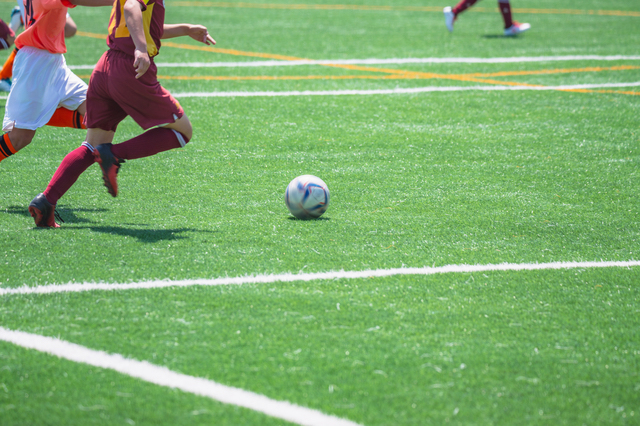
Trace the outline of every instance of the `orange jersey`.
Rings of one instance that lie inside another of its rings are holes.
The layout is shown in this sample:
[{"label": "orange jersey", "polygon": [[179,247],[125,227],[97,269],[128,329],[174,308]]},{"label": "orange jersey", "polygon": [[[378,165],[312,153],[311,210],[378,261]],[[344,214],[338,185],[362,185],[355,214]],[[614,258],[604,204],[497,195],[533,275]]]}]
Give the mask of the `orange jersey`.
[{"label": "orange jersey", "polygon": [[51,53],[65,53],[66,51],[64,32],[66,21],[67,9],[75,7],[69,0],[24,0],[25,14],[25,31],[20,34],[15,40],[15,44],[18,49],[28,46],[43,50],[47,50]]},{"label": "orange jersey", "polygon": [[[165,9],[163,0],[136,0],[140,3],[142,10],[143,24],[147,47],[147,52],[150,58],[157,55],[161,44],[160,40],[163,34],[164,28]],[[107,43],[110,48],[114,50],[118,50],[134,57],[135,47],[126,23],[124,15],[124,5],[127,0],[116,0],[113,7],[109,23]]]}]

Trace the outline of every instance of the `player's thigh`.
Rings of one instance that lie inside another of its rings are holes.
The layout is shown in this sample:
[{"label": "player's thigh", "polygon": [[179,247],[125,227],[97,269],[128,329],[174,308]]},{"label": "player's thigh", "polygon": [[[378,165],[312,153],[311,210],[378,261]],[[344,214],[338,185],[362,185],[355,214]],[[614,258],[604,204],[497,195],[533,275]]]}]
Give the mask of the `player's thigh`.
[{"label": "player's thigh", "polygon": [[60,96],[62,99],[58,105],[70,110],[76,110],[85,102],[87,97],[88,85],[74,73],[66,66],[60,71],[58,80],[56,84],[60,87]]},{"label": "player's thigh", "polygon": [[112,98],[110,88],[114,82],[110,81],[110,76],[107,71],[109,68],[107,54],[105,53],[98,62],[92,74],[87,94],[86,111],[85,117],[87,129],[98,129],[115,132],[119,123],[127,116],[127,112],[123,110],[117,101]]},{"label": "player's thigh", "polygon": [[[110,95],[133,120],[144,129],[176,123],[184,116],[184,111],[178,101],[164,88],[159,84],[156,74],[157,70],[154,63],[141,78],[135,79],[135,71],[128,56],[125,61],[119,56],[114,55],[116,60],[111,63],[112,67],[109,72],[111,81],[114,83],[110,85]],[[183,130],[187,130],[188,119],[179,123]]]}]

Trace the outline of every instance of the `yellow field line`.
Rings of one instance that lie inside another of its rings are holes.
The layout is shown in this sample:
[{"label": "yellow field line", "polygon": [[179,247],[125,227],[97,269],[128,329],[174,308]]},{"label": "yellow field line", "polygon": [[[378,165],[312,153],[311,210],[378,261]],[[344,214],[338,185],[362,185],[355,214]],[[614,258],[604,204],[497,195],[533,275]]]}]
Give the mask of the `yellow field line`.
[{"label": "yellow field line", "polygon": [[[335,4],[331,5],[315,4],[289,4],[267,3],[202,2],[192,1],[177,1],[170,4],[175,6],[198,7],[239,8],[274,9],[285,10],[347,10],[370,11],[395,11],[428,12],[437,12],[442,13],[443,7],[439,6],[381,6],[351,5]],[[614,16],[631,17],[640,17],[640,11],[595,10],[562,9],[513,8],[514,13],[531,14],[559,14],[582,15]],[[495,13],[496,8],[477,7],[470,10],[477,12],[488,12]]]},{"label": "yellow field line", "polygon": [[215,53],[220,53],[238,56],[255,57],[270,59],[275,59],[291,61],[294,60],[303,60],[305,59],[294,57],[274,54],[251,52],[242,51],[231,49],[225,49],[213,47],[182,44],[171,42],[166,42],[162,41],[162,46],[174,47],[183,49],[194,50],[207,51]]},{"label": "yellow field line", "polygon": [[[418,72],[395,69],[369,67],[350,64],[321,64],[324,66],[359,71],[389,74],[380,78],[394,79],[392,78],[405,79],[411,78],[420,79],[440,79],[473,82],[497,85],[536,87],[546,87],[541,85],[487,79],[482,77],[490,77],[512,75],[527,75],[525,71],[519,71],[482,74],[463,74],[459,75]],[[163,42],[164,46],[184,49],[204,51],[242,56],[256,57],[289,61],[302,61],[307,59],[296,57],[273,54],[241,51],[232,49],[223,49],[214,47],[189,45],[171,42]],[[353,76],[333,77],[314,76],[308,77],[266,77],[262,76],[254,77],[219,77],[211,76],[200,79],[223,80],[248,80],[252,79],[257,80],[298,79],[331,79],[376,78],[369,76],[363,76],[357,77]],[[78,31],[77,35],[88,37],[104,39],[106,35]],[[557,89],[563,91],[572,91],[586,93],[606,93],[585,89]],[[608,67],[608,69],[636,69],[640,67],[628,66],[621,66],[617,67]],[[528,72],[535,74],[552,73],[552,70]],[[588,70],[605,70],[605,67],[589,67]],[[198,77],[181,77],[176,79],[198,79]],[[625,93],[614,91],[608,91],[614,93]]]},{"label": "yellow field line", "polygon": [[[332,79],[340,80],[355,79],[426,79],[451,77],[456,80],[465,79],[469,79],[469,81],[488,81],[484,77],[519,76],[534,75],[546,75],[570,73],[633,70],[640,69],[640,66],[615,66],[611,67],[593,67],[562,69],[536,70],[524,71],[510,71],[491,73],[479,73],[452,75],[414,72],[398,70],[398,72],[390,75],[340,75],[336,76],[324,75],[290,76],[159,76],[158,78],[164,79],[185,80],[282,80],[309,80]],[[490,80],[494,83],[498,80]]]},{"label": "yellow field line", "polygon": [[624,66],[600,67],[590,67],[580,68],[558,69],[538,70],[526,71],[507,71],[491,73],[483,73],[467,74],[468,76],[477,77],[491,77],[514,76],[537,75],[545,75],[566,73],[587,72],[617,71],[624,70],[633,70],[640,69],[640,66],[622,65]]},{"label": "yellow field line", "polygon": [[[205,81],[264,81],[287,80],[341,80],[364,79],[382,80],[387,79],[393,80],[398,79],[416,79],[417,77],[409,75],[404,76],[400,75],[360,75],[356,76],[350,75],[332,76],[328,75],[320,76],[313,75],[309,76],[178,76],[158,75],[158,79],[164,80]],[[78,77],[85,79],[89,79],[91,75],[78,75]]]},{"label": "yellow field line", "polygon": [[99,39],[106,40],[107,36],[107,34],[100,34],[92,33],[81,31],[77,31],[76,34],[80,36]]},{"label": "yellow field line", "polygon": [[[232,49],[225,49],[207,46],[202,46],[192,45],[163,41],[162,46],[179,48],[181,49],[205,51],[214,53],[218,53],[239,56],[252,57],[256,57],[268,59],[275,59],[291,61],[292,60],[301,60],[303,59],[288,56],[273,54],[262,53],[241,51]],[[107,35],[105,34],[98,34],[81,31],[77,31],[77,35],[91,38],[102,39],[106,39]]]},{"label": "yellow field line", "polygon": [[607,90],[589,89],[557,89],[555,90],[568,92],[585,93],[594,93],[613,94],[636,95],[640,95],[640,92],[628,91]]}]

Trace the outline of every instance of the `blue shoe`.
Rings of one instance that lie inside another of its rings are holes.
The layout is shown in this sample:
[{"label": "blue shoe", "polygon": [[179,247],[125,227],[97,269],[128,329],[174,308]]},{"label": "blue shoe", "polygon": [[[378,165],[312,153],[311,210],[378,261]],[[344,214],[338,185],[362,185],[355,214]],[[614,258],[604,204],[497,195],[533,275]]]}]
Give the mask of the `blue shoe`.
[{"label": "blue shoe", "polygon": [[4,79],[0,80],[0,91],[5,92],[10,92],[11,88],[12,82],[10,78],[6,78],[8,79]]}]

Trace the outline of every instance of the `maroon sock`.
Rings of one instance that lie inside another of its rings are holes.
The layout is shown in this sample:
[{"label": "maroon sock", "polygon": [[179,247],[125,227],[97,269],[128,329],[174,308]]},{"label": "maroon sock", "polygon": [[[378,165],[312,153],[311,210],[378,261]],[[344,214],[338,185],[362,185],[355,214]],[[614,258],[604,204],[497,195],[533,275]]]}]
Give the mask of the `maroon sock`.
[{"label": "maroon sock", "polygon": [[171,129],[165,128],[154,128],[134,138],[118,144],[114,144],[111,149],[114,156],[121,159],[134,159],[146,157],[175,148],[179,148],[185,145],[189,141],[186,137],[180,133]]},{"label": "maroon sock", "polygon": [[513,24],[512,15],[509,1],[499,0],[498,1],[498,5],[501,13],[503,17],[505,28],[506,29],[512,26]]},{"label": "maroon sock", "polygon": [[81,146],[67,154],[54,174],[45,191],[44,195],[49,202],[55,205],[58,201],[69,189],[76,181],[81,174],[90,166],[94,163],[93,149],[86,141]]},{"label": "maroon sock", "polygon": [[461,0],[452,10],[454,14],[456,16],[468,8],[474,5],[478,0]]}]

